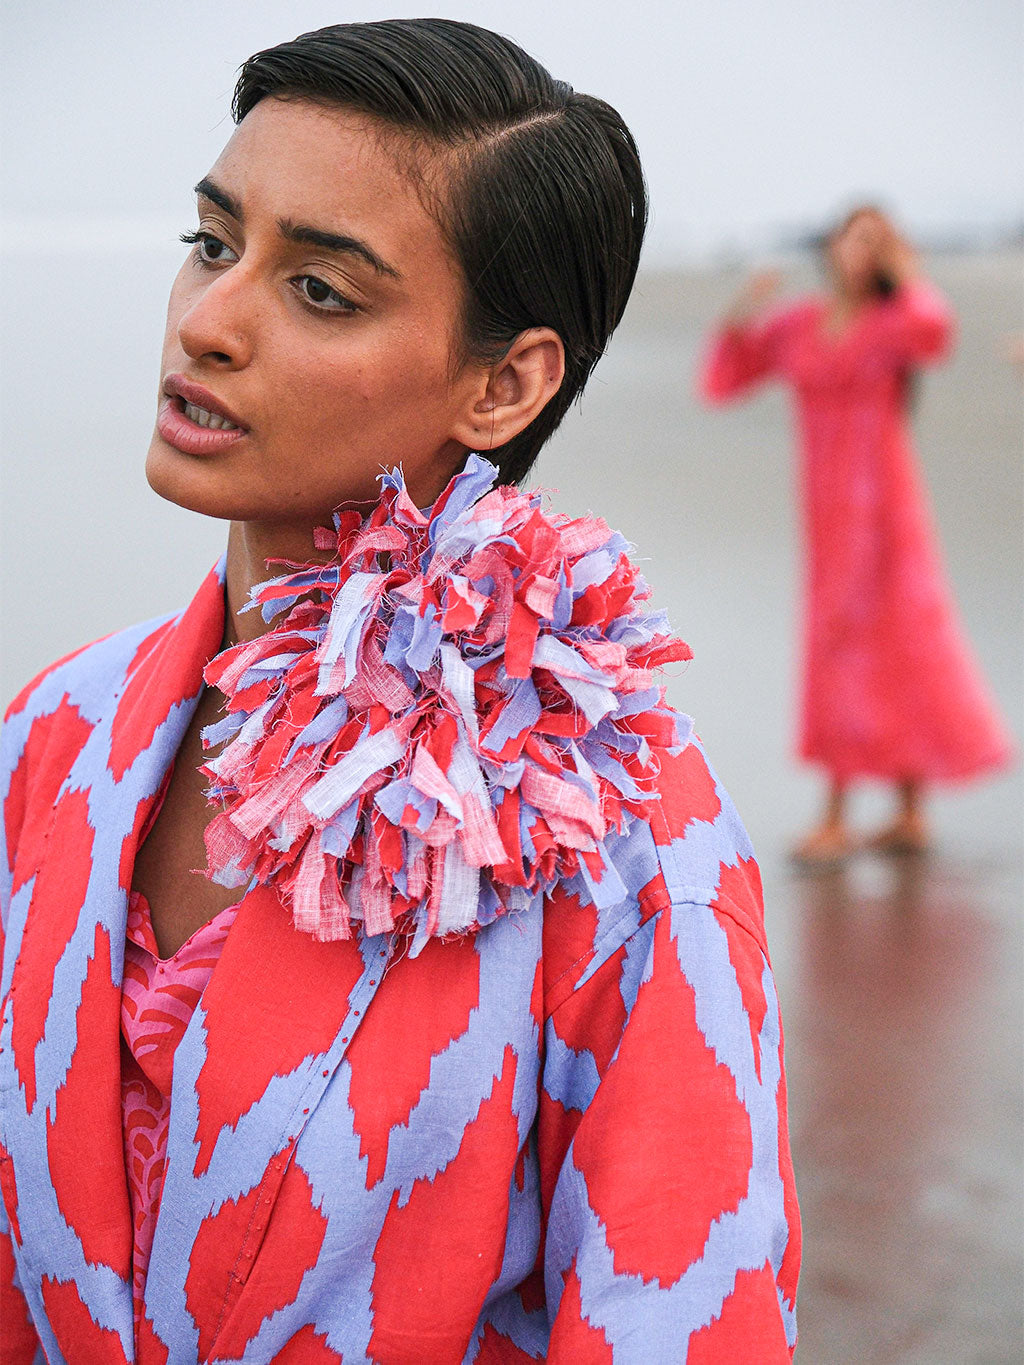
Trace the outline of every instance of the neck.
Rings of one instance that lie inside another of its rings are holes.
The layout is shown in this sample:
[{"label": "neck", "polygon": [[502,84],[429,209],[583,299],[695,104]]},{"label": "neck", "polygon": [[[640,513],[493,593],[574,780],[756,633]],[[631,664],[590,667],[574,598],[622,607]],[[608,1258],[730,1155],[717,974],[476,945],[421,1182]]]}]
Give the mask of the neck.
[{"label": "neck", "polygon": [[[332,558],[331,552],[316,550],[313,537],[316,526],[331,526],[331,515],[327,514],[313,522],[231,521],[228,539],[226,573],[226,605],[224,647],[257,638],[272,628],[258,610],[242,611],[250,599],[250,589],[280,572],[276,567],[267,568],[267,560],[284,560],[299,564],[327,564]],[[406,488],[418,507],[429,508],[464,462],[468,452],[461,447],[455,456],[426,473]],[[367,516],[377,504],[378,498],[366,502],[348,501],[341,504],[345,510],[355,509]]]},{"label": "neck", "polygon": [[867,302],[871,294],[871,287],[867,284],[861,286],[842,283],[837,283],[833,289],[833,305],[836,311],[845,314],[853,313]]},{"label": "neck", "polygon": [[313,540],[314,527],[237,521],[230,524],[226,566],[226,601],[224,646],[255,639],[271,628],[258,609],[243,611],[250,599],[250,588],[280,572],[276,567],[267,565],[268,560],[286,560],[298,563],[328,563],[331,557],[331,552],[316,550]]}]

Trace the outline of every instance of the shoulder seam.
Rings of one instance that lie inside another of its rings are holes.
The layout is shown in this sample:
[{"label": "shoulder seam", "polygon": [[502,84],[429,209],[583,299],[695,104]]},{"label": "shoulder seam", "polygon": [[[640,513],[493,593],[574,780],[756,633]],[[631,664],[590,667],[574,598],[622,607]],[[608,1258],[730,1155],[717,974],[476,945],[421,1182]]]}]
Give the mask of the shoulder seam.
[{"label": "shoulder seam", "polygon": [[763,923],[758,925],[753,922],[750,915],[728,894],[720,892],[714,899],[708,902],[710,908],[714,911],[720,911],[750,938],[756,943],[767,961],[768,957],[767,936]]},{"label": "shoulder seam", "polygon": [[561,973],[546,993],[546,999],[558,998],[545,1011],[545,1018],[550,1018],[574,993],[576,986],[572,983],[568,989],[559,989],[574,970],[582,963],[590,963],[603,954],[603,960],[595,970],[595,976],[615,952],[631,940],[648,923],[666,910],[677,907],[710,908],[712,903],[709,895],[689,897],[681,896],[673,897],[665,890],[659,888],[639,896],[637,902],[642,912],[642,917],[624,937],[620,936],[613,946],[608,947],[608,941],[629,911],[624,911],[601,935],[589,953],[583,954]]}]

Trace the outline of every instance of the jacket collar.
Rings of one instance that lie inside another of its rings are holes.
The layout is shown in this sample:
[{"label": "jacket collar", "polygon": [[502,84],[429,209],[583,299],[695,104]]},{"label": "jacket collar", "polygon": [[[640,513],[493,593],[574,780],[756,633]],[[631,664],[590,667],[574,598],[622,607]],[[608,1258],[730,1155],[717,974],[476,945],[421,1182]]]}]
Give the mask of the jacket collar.
[{"label": "jacket collar", "polygon": [[[134,1359],[130,1212],[124,1167],[120,1083],[120,993],[128,894],[140,835],[201,694],[203,668],[219,648],[223,630],[223,565],[211,573],[186,611],[148,633],[133,649],[108,706],[61,785],[28,901],[0,1058],[2,1142],[9,1154],[4,1181],[17,1218],[24,1288],[44,1333],[67,1359],[81,1358],[83,1329],[93,1333],[89,1357],[100,1365]],[[176,1052],[166,1176],[148,1276],[140,1360],[153,1334],[177,1342],[194,1338],[201,1354],[210,1351],[248,1277],[299,1135],[345,1053],[383,974],[390,949],[384,937],[325,943],[297,930],[273,887],[255,887],[244,897],[206,991]],[[63,919],[52,910],[63,896]]]}]

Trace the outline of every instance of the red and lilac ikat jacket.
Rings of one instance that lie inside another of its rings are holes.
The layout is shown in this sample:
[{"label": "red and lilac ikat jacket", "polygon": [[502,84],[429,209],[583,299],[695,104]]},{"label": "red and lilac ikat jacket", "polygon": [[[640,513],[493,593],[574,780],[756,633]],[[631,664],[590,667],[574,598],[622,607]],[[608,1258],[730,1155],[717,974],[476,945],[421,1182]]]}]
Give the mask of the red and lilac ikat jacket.
[{"label": "red and lilac ikat jacket", "polygon": [[1,788],[5,826],[3,1003],[0,1036],[0,1138],[3,1361],[99,1365],[259,1361],[281,1365],[449,1365],[546,1360],[561,1365],[771,1365],[791,1359],[800,1234],[788,1140],[779,1011],[765,945],[759,878],[744,831],[694,741],[664,763],[650,822],[636,821],[606,846],[626,894],[599,909],[584,877],[559,882],[533,911],[504,915],[462,937],[429,939],[416,956],[392,952],[392,935],[364,932],[325,943],[297,929],[273,883],[248,890],[175,1056],[165,1176],[138,1332],[133,1327],[132,1228],[122,1144],[120,1002],[128,899],[137,844],[201,691],[203,669],[219,647],[224,617],[221,580],[212,574],[186,612],[94,643],[41,676],[12,705],[4,728]]}]

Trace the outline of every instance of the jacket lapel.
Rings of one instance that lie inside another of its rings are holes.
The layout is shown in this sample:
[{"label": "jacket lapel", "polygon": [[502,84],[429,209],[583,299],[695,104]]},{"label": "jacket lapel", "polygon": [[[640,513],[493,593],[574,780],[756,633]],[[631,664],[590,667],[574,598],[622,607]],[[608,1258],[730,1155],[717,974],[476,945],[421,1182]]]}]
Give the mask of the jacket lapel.
[{"label": "jacket lapel", "polygon": [[[36,1320],[52,1331],[48,1354],[103,1363],[133,1358],[131,1271],[132,1231],[124,1165],[120,1095],[120,997],[128,889],[141,830],[201,694],[203,666],[219,648],[223,629],[222,571],[213,571],[186,612],[162,625],[120,635],[84,655],[69,671],[68,695],[111,696],[61,784],[34,867],[20,870],[27,892],[3,1033],[6,1052],[0,1057],[3,1137],[16,1185],[25,1286]],[[99,669],[97,659],[116,666],[113,677]]]},{"label": "jacket lapel", "polygon": [[176,1053],[165,1181],[146,1289],[146,1311],[159,1339],[193,1344],[200,1360],[230,1352],[220,1326],[232,1331],[231,1314],[250,1273],[300,1136],[342,1059],[378,987],[389,956],[387,936],[325,943],[297,930],[273,888],[255,887],[243,899],[208,985]]}]

